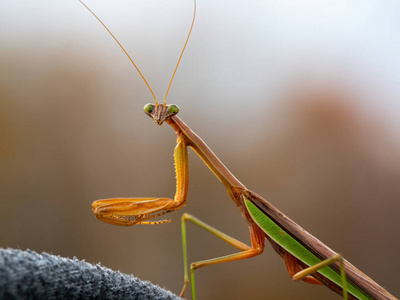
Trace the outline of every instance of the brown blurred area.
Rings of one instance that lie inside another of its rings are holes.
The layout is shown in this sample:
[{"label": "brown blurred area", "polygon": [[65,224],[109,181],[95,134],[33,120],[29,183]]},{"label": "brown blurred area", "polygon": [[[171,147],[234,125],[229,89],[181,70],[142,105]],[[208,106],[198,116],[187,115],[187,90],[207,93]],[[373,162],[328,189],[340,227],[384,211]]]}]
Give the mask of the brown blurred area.
[{"label": "brown blurred area", "polygon": [[[95,50],[82,50],[81,45],[68,42],[50,50],[34,47],[28,43],[15,47],[0,48],[0,246],[31,250],[82,259],[133,275],[179,293],[183,282],[180,218],[183,212],[188,212],[232,236],[248,243],[248,230],[238,211],[219,182],[192,150],[189,155],[190,173],[190,188],[187,207],[170,214],[173,223],[156,226],[117,227],[95,220],[90,205],[96,199],[127,196],[173,197],[175,185],[172,153],[175,143],[175,133],[168,126],[157,127],[142,111],[143,104],[152,101],[142,82],[115,47],[110,57],[118,56],[120,60],[113,70]],[[400,184],[399,139],[392,133],[398,131],[386,118],[383,110],[370,108],[358,91],[341,85],[336,81],[322,81],[300,75],[276,95],[274,105],[268,105],[271,96],[269,91],[255,96],[252,91],[242,90],[244,97],[259,97],[260,106],[247,108],[245,102],[225,109],[220,103],[204,102],[208,88],[219,83],[208,77],[194,83],[190,76],[196,56],[188,54],[175,80],[170,97],[181,107],[180,117],[202,137],[230,170],[248,187],[264,197],[300,225],[347,259],[394,295],[400,295],[398,279],[400,244]],[[326,288],[291,281],[279,256],[268,245],[262,255],[249,260],[213,266],[196,271],[196,283],[199,299],[340,299]],[[188,245],[190,262],[233,253],[234,249],[190,224]],[[268,86],[269,79],[266,75],[256,84]],[[214,94],[215,99],[229,105],[229,98],[221,99]],[[220,68],[210,61],[208,69]],[[121,66],[126,67],[128,76],[120,71]],[[221,93],[235,93],[234,87]]]}]

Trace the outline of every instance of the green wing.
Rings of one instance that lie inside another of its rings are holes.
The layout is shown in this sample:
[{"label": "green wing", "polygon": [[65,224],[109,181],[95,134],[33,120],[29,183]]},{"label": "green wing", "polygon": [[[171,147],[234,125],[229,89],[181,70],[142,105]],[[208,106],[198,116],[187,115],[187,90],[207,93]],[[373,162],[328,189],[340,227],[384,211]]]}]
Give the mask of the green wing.
[{"label": "green wing", "polygon": [[[260,209],[248,199],[245,197],[245,204],[252,218],[261,229],[273,240],[283,248],[297,258],[309,266],[312,266],[322,261],[321,260],[280,227]],[[317,271],[342,288],[342,278],[336,271],[328,266]],[[347,280],[347,291],[359,299],[372,299],[351,282]]]}]

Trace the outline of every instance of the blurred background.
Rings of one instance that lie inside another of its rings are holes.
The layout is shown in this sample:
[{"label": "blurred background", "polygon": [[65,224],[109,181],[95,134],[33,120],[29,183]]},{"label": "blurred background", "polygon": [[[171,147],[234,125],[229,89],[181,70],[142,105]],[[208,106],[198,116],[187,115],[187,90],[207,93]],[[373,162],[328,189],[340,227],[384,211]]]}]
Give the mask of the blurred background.
[{"label": "blurred background", "polygon": [[[179,104],[181,118],[204,139],[230,170],[249,188],[261,195],[316,237],[341,254],[393,294],[399,296],[400,211],[400,44],[399,3],[395,1],[298,1],[291,0],[199,1],[195,26],[169,94],[168,103]],[[175,189],[173,154],[176,136],[169,126],[158,127],[142,112],[143,105],[153,100],[146,86],[126,57],[109,35],[78,1],[2,1],[0,9],[0,246],[32,250],[81,259],[137,276],[179,293],[183,282],[180,217],[184,211],[249,244],[248,229],[239,212],[220,183],[196,155],[190,150],[190,191],[186,207],[169,215],[173,223],[155,226],[117,227],[95,220],[90,205],[96,199],[127,196],[173,197]],[[138,65],[161,102],[190,26],[194,4],[187,0],[88,1],[88,4],[117,37]],[[198,299],[340,299],[326,288],[291,281],[281,260],[268,244],[262,255],[252,259],[200,269],[196,273]],[[189,223],[189,259],[193,261],[234,253],[235,249]]]}]

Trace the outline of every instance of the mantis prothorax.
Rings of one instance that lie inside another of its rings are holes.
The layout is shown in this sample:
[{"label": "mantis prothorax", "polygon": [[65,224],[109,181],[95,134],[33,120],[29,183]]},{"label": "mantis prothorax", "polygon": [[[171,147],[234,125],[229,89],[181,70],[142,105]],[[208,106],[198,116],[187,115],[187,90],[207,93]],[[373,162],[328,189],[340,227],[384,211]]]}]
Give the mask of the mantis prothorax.
[{"label": "mantis prothorax", "polygon": [[246,188],[223,164],[199,136],[194,133],[177,115],[179,108],[175,104],[167,105],[166,100],[168,92],[191,33],[195,19],[196,7],[196,1],[194,0],[194,13],[189,33],[168,87],[163,105],[158,103],[149,85],[140,71],[129,55],[115,37],[101,21],[83,2],[79,0],[101,23],[115,40],[131,61],[145,82],[154,98],[156,104],[146,104],[144,108],[145,113],[153,119],[157,125],[161,125],[165,122],[173,128],[177,135],[177,145],[174,152],[177,185],[174,199],[164,198],[120,198],[104,199],[96,201],[91,205],[96,218],[111,224],[123,226],[129,226],[137,224],[158,224],[170,222],[168,220],[156,221],[148,221],[154,218],[176,210],[185,205],[188,193],[188,147],[192,148],[224,185],[229,195],[237,206],[249,227],[251,242],[251,247],[219,231],[188,214],[184,214],[182,218],[182,232],[184,263],[184,284],[181,294],[183,296],[189,281],[186,242],[186,220],[198,225],[240,250],[238,253],[192,263],[190,267],[190,279],[192,290],[192,298],[195,300],[194,270],[210,265],[249,258],[262,254],[266,239],[283,260],[292,279],[314,284],[323,284],[346,299],[397,299],[379,285],[321,242],[299,226],[260,196]]}]

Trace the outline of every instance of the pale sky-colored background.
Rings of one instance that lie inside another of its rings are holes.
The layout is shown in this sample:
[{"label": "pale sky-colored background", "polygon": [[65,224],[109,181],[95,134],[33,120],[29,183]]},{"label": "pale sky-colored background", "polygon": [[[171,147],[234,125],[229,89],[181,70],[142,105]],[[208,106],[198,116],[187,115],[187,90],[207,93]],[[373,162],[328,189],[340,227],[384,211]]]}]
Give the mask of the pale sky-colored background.
[{"label": "pale sky-colored background", "polygon": [[[181,118],[203,138],[233,173],[247,186],[264,197],[307,230],[345,257],[398,297],[400,201],[400,54],[400,5],[395,1],[200,1],[193,33],[169,94],[168,102],[179,104]],[[184,210],[248,243],[247,227],[222,186],[194,154],[190,153],[190,190],[187,207],[170,215],[173,223],[158,226],[122,228],[99,222],[93,216],[89,205],[96,199],[120,196],[173,196],[175,184],[172,155],[176,135],[167,126],[157,127],[142,111],[143,104],[152,102],[151,95],[133,67],[109,35],[78,1],[0,1],[0,246],[43,251],[93,262],[151,281],[178,293],[183,281],[179,221]],[[161,102],[190,26],[193,3],[187,0],[86,1],[134,58]],[[280,259],[268,245],[264,254],[250,260],[205,268],[196,274],[199,299],[340,299],[327,288],[291,282]],[[233,249],[198,229],[190,226],[189,254],[191,261],[233,253]]]}]

